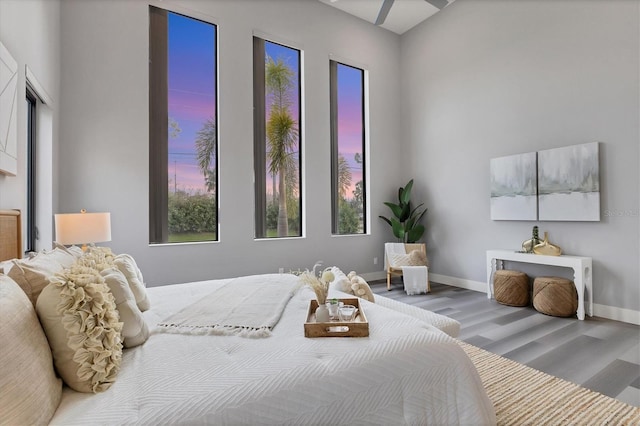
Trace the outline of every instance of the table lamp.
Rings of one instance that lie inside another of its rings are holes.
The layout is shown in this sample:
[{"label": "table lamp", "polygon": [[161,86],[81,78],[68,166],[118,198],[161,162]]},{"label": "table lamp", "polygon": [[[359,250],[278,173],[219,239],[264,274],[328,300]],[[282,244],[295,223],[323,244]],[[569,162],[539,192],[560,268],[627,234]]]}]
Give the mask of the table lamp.
[{"label": "table lamp", "polygon": [[60,244],[65,245],[82,244],[82,250],[86,252],[87,244],[100,242],[111,241],[111,234],[110,213],[88,213],[83,208],[80,213],[68,214],[55,214],[55,227],[56,241]]}]

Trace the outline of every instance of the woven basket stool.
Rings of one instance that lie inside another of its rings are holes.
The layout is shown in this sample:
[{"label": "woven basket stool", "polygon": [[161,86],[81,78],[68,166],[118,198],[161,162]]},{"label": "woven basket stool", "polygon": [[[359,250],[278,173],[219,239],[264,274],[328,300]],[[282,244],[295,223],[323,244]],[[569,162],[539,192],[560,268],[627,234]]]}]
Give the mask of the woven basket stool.
[{"label": "woven basket stool", "polygon": [[578,305],[578,297],[576,289],[573,282],[567,279],[555,277],[536,277],[533,286],[533,305],[536,310],[547,315],[562,317],[569,317],[576,314]]},{"label": "woven basket stool", "polygon": [[497,302],[505,305],[514,306],[527,306],[529,303],[529,278],[525,273],[517,271],[507,270],[496,270],[494,277],[494,297]]}]

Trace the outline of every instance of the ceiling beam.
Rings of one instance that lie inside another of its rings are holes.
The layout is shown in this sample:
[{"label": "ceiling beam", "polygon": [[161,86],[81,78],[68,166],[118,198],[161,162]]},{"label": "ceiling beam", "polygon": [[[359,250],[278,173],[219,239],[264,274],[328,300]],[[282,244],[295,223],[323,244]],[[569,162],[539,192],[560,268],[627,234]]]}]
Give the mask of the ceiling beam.
[{"label": "ceiling beam", "polygon": [[374,25],[382,25],[386,19],[391,8],[394,2],[394,0],[384,0]]},{"label": "ceiling beam", "polygon": [[447,6],[449,2],[448,0],[424,0],[440,10]]}]

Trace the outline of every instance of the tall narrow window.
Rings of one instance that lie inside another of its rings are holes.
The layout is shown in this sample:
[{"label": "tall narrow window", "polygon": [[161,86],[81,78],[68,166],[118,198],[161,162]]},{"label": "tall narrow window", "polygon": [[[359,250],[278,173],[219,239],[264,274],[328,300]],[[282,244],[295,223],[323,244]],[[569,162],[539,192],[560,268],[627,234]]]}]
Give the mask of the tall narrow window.
[{"label": "tall narrow window", "polygon": [[28,85],[27,87],[26,94],[27,126],[27,196],[26,229],[25,252],[36,251],[36,240],[38,239],[36,202],[37,198],[36,186],[37,178],[37,170],[36,155],[37,151],[36,126],[37,120],[36,116],[37,100],[36,96]]},{"label": "tall narrow window", "polygon": [[294,237],[302,235],[301,172],[301,83],[301,54],[299,50],[254,37],[254,159],[256,222],[255,226],[257,238],[281,237]]},{"label": "tall narrow window", "polygon": [[213,241],[218,240],[217,207],[218,182],[217,165],[217,27],[213,24],[150,6],[150,67],[149,71],[150,151],[150,243],[161,243]]},{"label": "tall narrow window", "polygon": [[348,234],[361,234],[366,232],[367,220],[366,216],[365,141],[365,74],[364,70],[330,60],[330,86],[331,94],[330,99],[332,162],[332,232],[339,235]]}]

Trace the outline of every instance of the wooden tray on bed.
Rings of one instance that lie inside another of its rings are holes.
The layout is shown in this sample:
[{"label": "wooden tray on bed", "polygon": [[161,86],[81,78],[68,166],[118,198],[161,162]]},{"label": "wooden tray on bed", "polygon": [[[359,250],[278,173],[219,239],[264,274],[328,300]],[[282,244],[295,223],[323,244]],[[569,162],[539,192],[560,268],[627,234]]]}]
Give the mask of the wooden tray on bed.
[{"label": "wooden tray on bed", "polygon": [[369,336],[369,324],[365,314],[361,306],[358,298],[338,299],[346,305],[354,305],[358,310],[356,317],[352,322],[333,321],[321,323],[315,322],[315,312],[319,303],[315,300],[310,301],[307,317],[304,326],[305,337],[315,338],[316,337],[365,337]]}]

